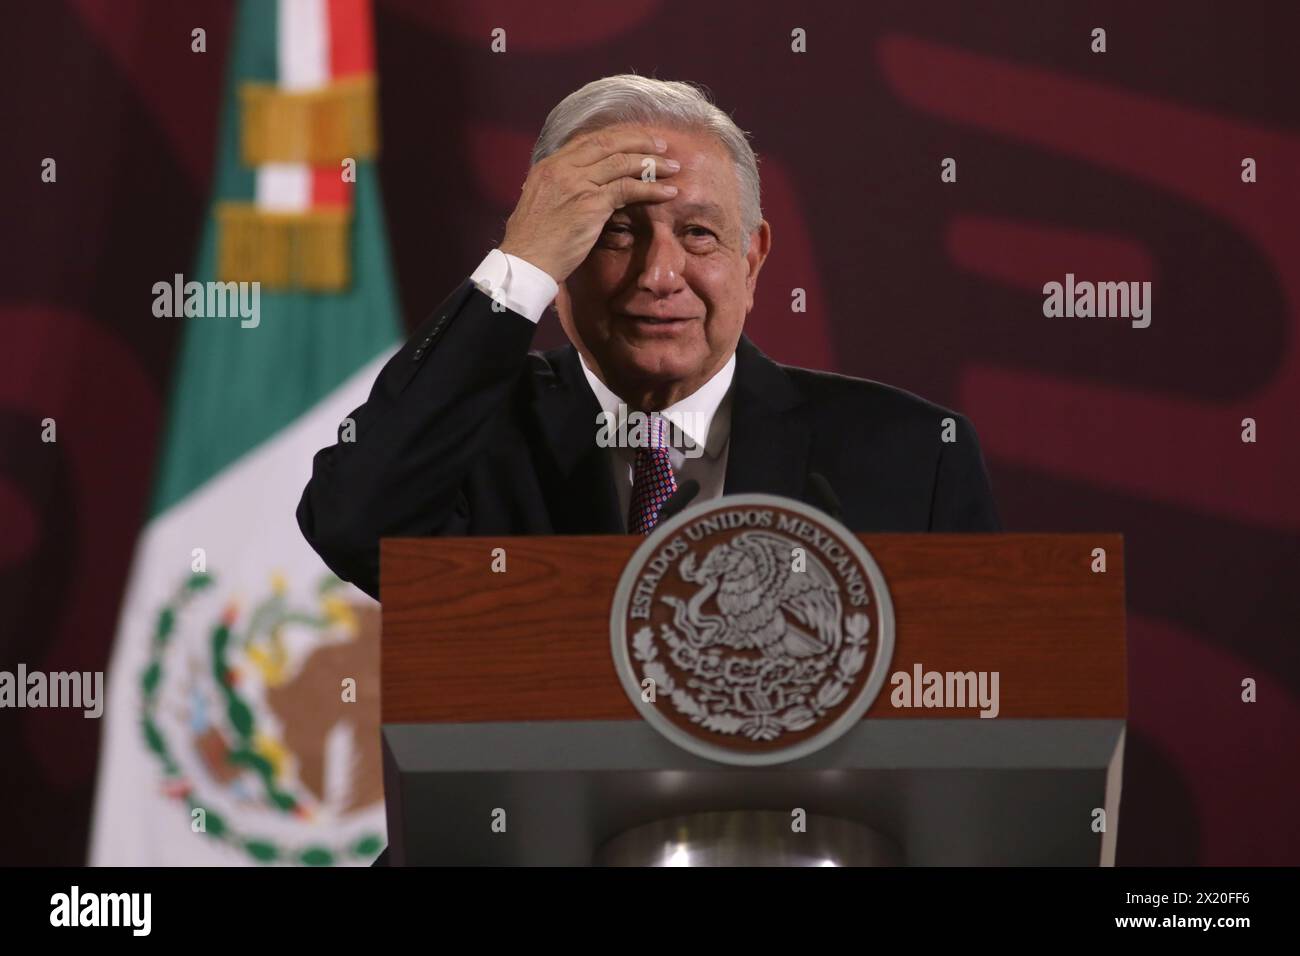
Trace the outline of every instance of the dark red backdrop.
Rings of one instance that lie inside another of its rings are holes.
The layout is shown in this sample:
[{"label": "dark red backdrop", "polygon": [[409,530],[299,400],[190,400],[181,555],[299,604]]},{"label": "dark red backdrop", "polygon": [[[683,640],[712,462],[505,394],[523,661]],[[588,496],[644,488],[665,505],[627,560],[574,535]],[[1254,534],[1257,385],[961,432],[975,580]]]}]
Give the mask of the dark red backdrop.
[{"label": "dark red backdrop", "polygon": [[[1300,863],[1300,831],[1294,826],[1300,710],[1297,404],[1300,400],[1300,114],[1294,46],[1300,19],[1293,4],[992,4],[799,2],[788,13],[747,3],[568,0],[559,14],[533,2],[438,3],[380,0],[377,11],[387,213],[408,326],[469,271],[498,235],[523,176],[527,150],[546,111],[567,92],[594,77],[627,70],[704,82],[756,137],[775,244],[750,331],[775,358],[887,380],[965,411],[979,427],[1010,530],[1117,530],[1127,534],[1132,698],[1120,847],[1123,863]],[[142,521],[179,327],[150,315],[151,283],[190,268],[207,196],[231,10],[227,2],[48,0],[11,6],[0,42],[0,210],[0,667],[104,668],[135,537]],[[0,862],[77,862],[83,859],[99,726],[68,712],[0,712]],[[1082,278],[1153,280],[1152,328],[1108,320],[1044,319],[1040,285],[1071,271]],[[808,290],[809,313],[787,312],[792,287]],[[58,420],[58,444],[39,443],[40,419]],[[209,53],[190,53],[192,27],[208,29]],[[1259,443],[1242,445],[1239,421],[1258,419]],[[791,28],[808,30],[808,54],[789,52]],[[58,185],[40,183],[40,161],[58,159]],[[1243,156],[1259,161],[1259,183],[1239,181]],[[1239,702],[1243,677],[1259,681],[1259,703]],[[939,161],[957,158],[958,183],[940,183]],[[507,29],[508,53],[488,52],[492,28]],[[1089,32],[1106,27],[1109,52],[1090,53]]]}]

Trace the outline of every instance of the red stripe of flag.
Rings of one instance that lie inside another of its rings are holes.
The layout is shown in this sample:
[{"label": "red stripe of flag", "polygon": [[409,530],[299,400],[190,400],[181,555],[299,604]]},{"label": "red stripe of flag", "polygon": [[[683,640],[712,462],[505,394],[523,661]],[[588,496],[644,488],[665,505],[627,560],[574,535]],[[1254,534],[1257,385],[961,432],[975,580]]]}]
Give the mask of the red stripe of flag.
[{"label": "red stripe of flag", "polygon": [[[327,0],[328,35],[329,39],[329,75],[334,80],[373,72],[374,68],[372,11],[370,0]],[[341,168],[321,167],[312,170],[311,206],[350,206],[352,202],[352,184],[342,181]]]},{"label": "red stripe of flag", "polygon": [[328,0],[328,18],[330,70],[331,77],[336,79],[354,75],[374,72],[374,51],[372,13],[370,0]]},{"label": "red stripe of flag", "polygon": [[342,178],[342,164],[337,167],[313,167],[312,172],[311,197],[311,206],[349,206],[352,202],[352,183],[344,182]]}]

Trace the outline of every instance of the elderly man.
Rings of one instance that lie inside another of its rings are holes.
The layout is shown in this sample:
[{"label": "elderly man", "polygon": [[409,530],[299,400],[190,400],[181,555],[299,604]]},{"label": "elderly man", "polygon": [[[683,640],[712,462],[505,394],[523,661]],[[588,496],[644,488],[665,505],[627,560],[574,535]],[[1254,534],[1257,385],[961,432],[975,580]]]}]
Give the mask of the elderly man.
[{"label": "elderly man", "polygon": [[[595,81],[566,97],[548,116],[533,153],[531,169],[502,241],[383,369],[367,402],[353,413],[356,440],[319,451],[297,514],[303,533],[334,571],[377,597],[379,539],[383,536],[649,533],[668,497],[688,481],[702,499],[740,492],[765,492],[835,505],[848,527],[860,531],[996,531],[997,517],[974,430],[964,418],[908,393],[874,382],[777,365],[741,334],[773,236],[762,216],[757,162],[744,133],[694,86],[624,74]],[[552,301],[571,346],[541,354],[528,351],[536,325]]]}]

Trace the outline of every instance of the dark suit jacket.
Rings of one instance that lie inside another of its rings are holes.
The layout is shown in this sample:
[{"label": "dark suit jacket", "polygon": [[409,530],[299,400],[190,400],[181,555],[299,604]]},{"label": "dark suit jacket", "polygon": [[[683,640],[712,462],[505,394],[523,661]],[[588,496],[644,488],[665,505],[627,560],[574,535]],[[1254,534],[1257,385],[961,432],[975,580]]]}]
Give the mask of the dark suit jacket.
[{"label": "dark suit jacket", "polygon": [[[352,413],[356,438],[319,451],[296,514],[303,534],[332,570],[377,598],[380,538],[387,536],[624,533],[606,450],[595,445],[599,408],[572,345],[542,354],[528,352],[536,324],[512,312],[492,312],[490,298],[466,281],[433,313],[382,370],[365,404]],[[998,531],[998,521],[975,431],[965,418],[904,391],[880,383],[779,365],[742,337],[737,349],[725,493],[765,492],[808,501],[808,475],[822,474],[841,501],[843,524],[858,532]],[[955,419],[955,442],[940,440],[945,417]]]}]

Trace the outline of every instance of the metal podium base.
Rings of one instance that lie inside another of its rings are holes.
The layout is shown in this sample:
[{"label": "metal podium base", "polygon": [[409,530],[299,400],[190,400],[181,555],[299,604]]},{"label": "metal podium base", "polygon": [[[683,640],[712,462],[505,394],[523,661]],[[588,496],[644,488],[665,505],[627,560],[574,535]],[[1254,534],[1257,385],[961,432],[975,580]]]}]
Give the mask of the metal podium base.
[{"label": "metal podium base", "polygon": [[[708,820],[720,808],[749,816],[729,826],[758,838],[732,838],[718,859],[738,862],[736,844],[762,848],[763,862],[782,862],[784,853],[821,862],[880,861],[878,856],[856,850],[865,842],[837,835],[847,823],[894,841],[906,866],[1081,866],[1112,865],[1118,826],[1124,721],[1116,719],[890,719],[865,720],[832,745],[787,765],[751,768],[720,765],[677,748],[642,720],[500,722],[383,726],[388,835],[394,865],[587,866],[593,863],[670,862],[682,844],[691,863],[712,859],[712,846],[731,831]],[[1087,824],[1096,807],[1106,808],[1107,832],[1097,835]],[[808,811],[807,833],[790,831],[794,808]]]},{"label": "metal podium base", "polygon": [[869,827],[834,817],[807,815],[802,832],[795,832],[790,812],[740,810],[736,811],[698,813],[666,819],[635,827],[613,838],[598,850],[593,863],[603,866],[900,866],[903,857],[894,843]]}]

